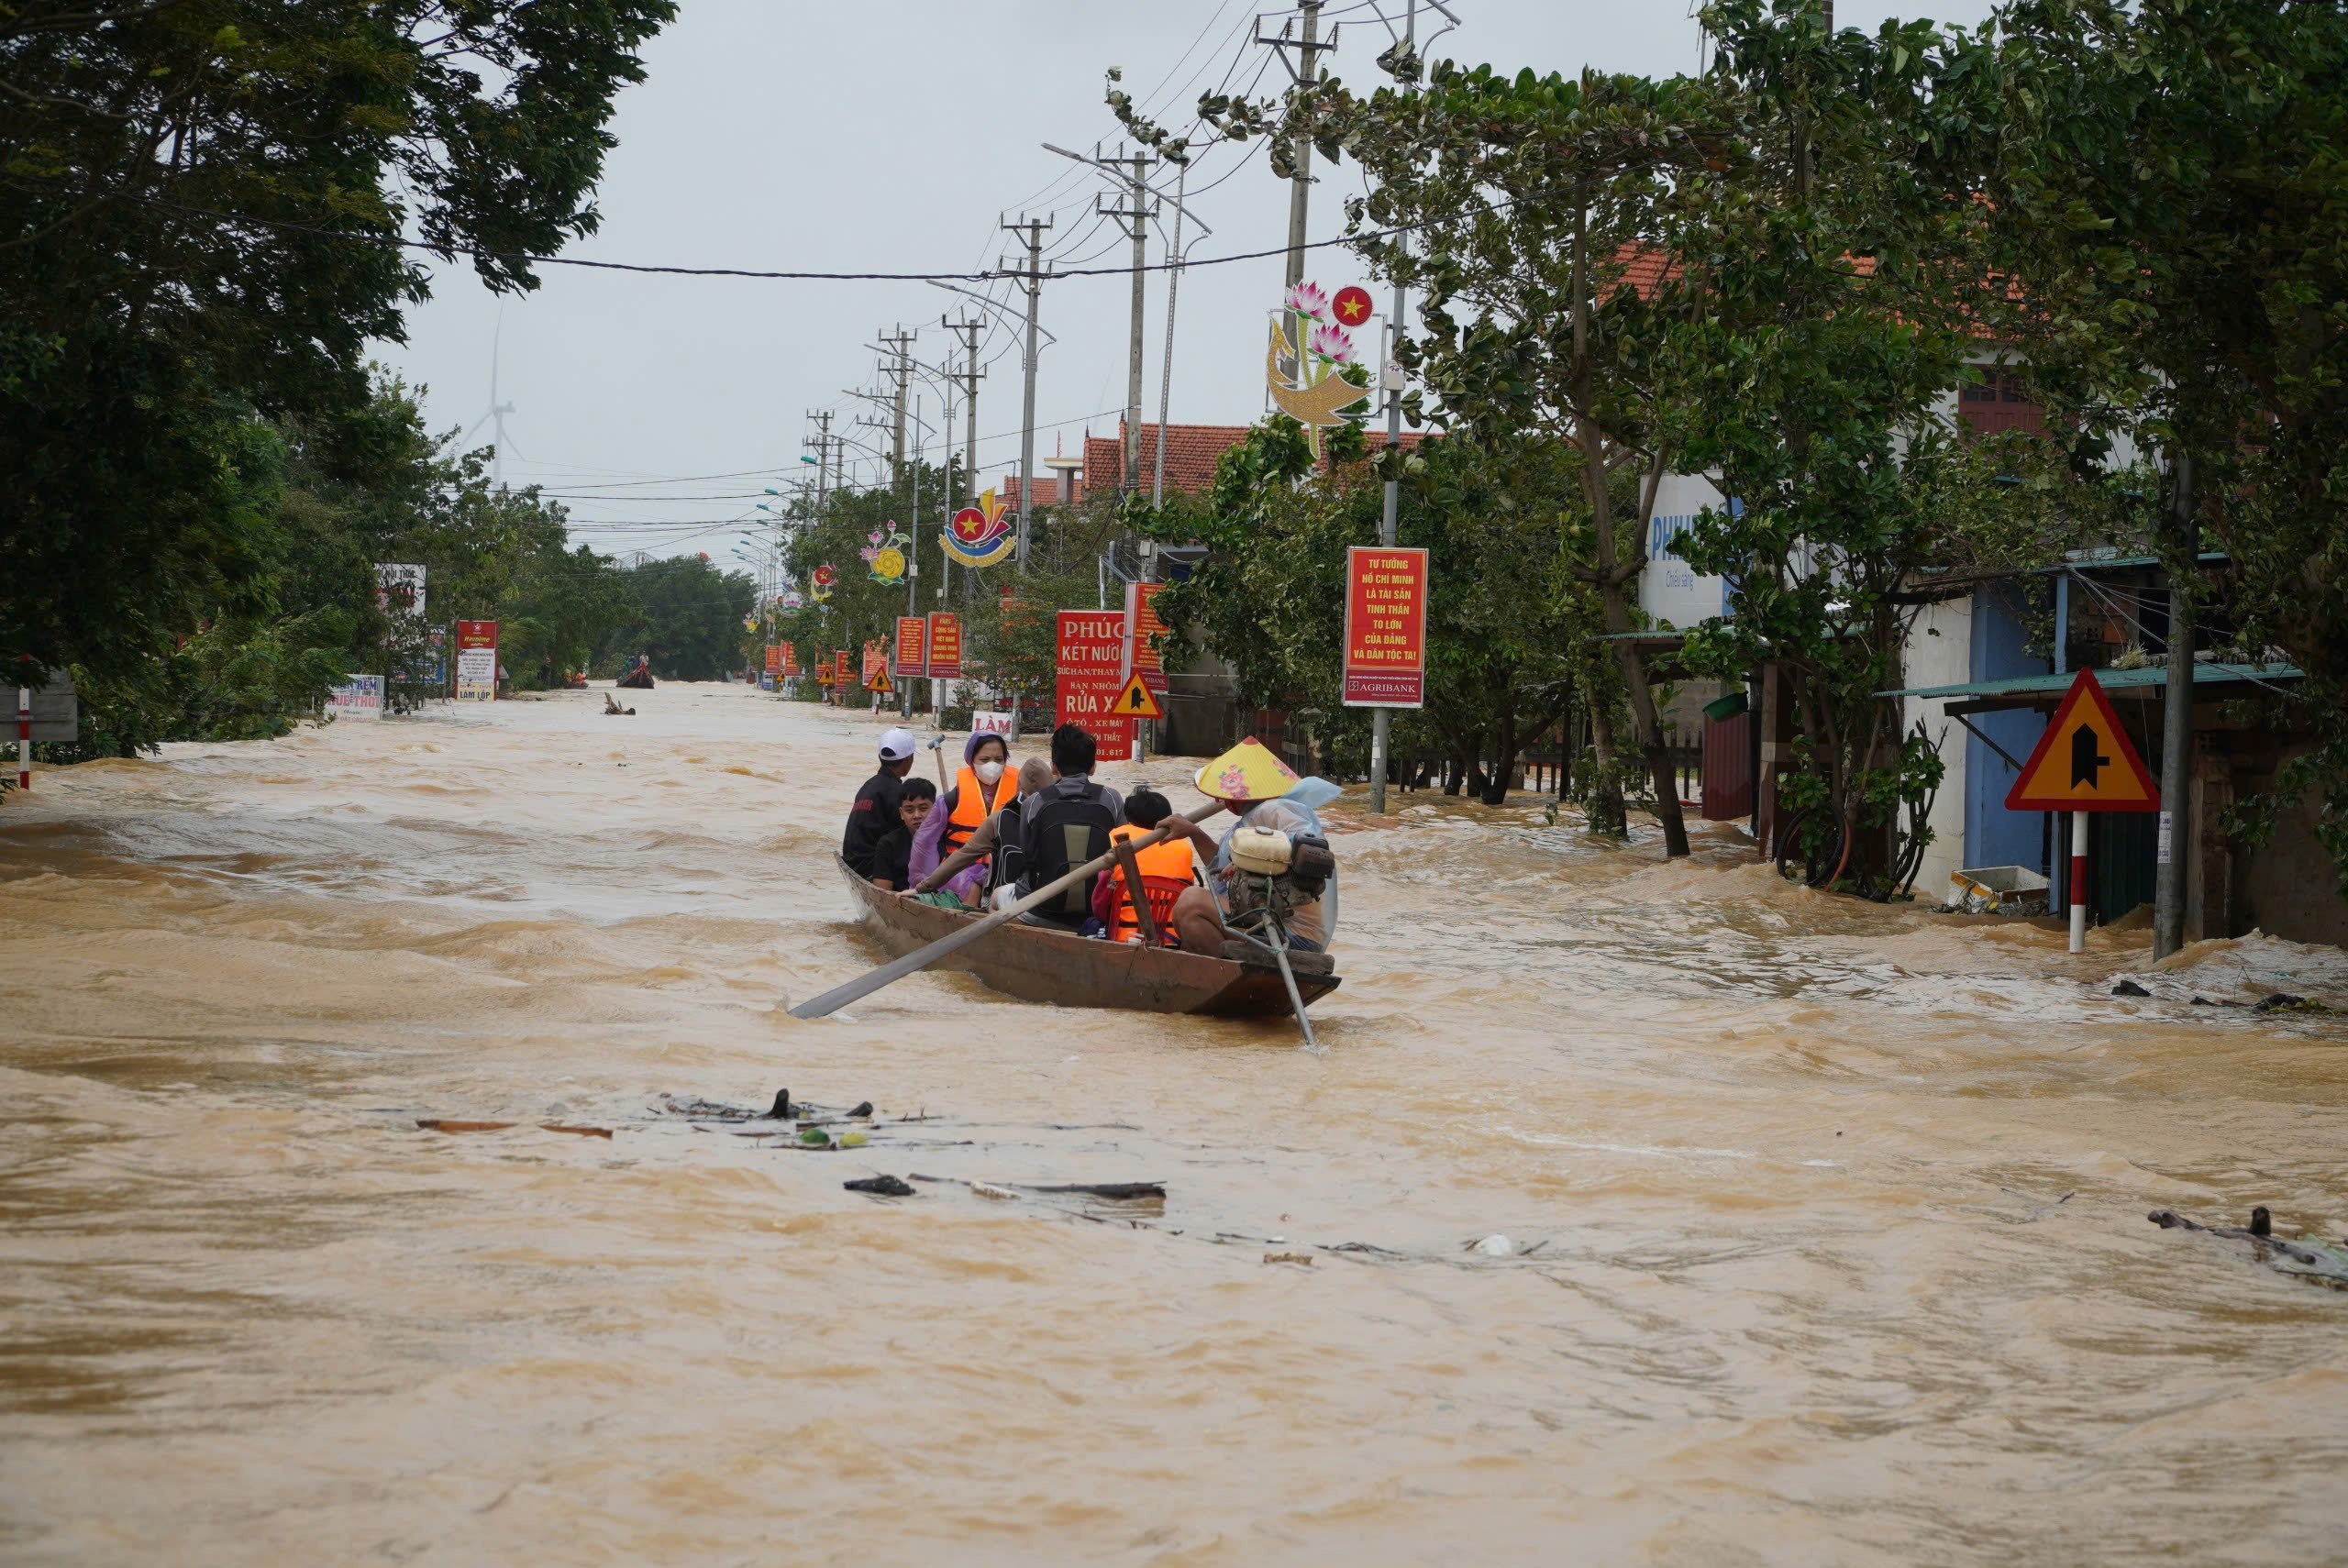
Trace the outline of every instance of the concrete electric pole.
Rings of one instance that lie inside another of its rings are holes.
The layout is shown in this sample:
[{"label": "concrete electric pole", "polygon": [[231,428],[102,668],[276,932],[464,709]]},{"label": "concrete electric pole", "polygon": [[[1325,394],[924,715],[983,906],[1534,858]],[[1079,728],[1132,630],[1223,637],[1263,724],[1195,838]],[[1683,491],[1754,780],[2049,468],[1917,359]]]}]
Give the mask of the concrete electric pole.
[{"label": "concrete electric pole", "polygon": [[[979,336],[985,324],[981,319],[951,320],[941,315],[941,327],[963,337],[963,376],[965,398],[965,442],[962,497],[958,504],[966,504],[975,491],[976,409],[979,380],[985,374],[978,363]],[[957,504],[950,496],[948,504]]]},{"label": "concrete electric pole", "polygon": [[[1016,224],[1002,220],[1001,226],[1009,232],[1024,234],[1027,254],[1022,276],[1026,294],[1022,437],[1021,442],[1021,489],[1016,546],[1018,566],[1024,573],[1028,561],[1032,532],[1040,284],[1046,276],[1041,264],[1041,236],[1053,226],[1052,220],[1025,217]],[[1001,265],[1009,268],[1008,258]]]},{"label": "concrete electric pole", "polygon": [[[1340,28],[1333,28],[1327,40],[1318,39],[1319,14],[1324,0],[1297,0],[1301,21],[1301,38],[1289,37],[1290,23],[1284,23],[1279,35],[1266,38],[1258,28],[1256,42],[1274,48],[1290,74],[1305,113],[1294,136],[1292,186],[1286,283],[1292,286],[1302,280],[1312,160],[1313,155],[1309,91],[1322,78],[1317,55],[1335,48]],[[1291,62],[1285,50],[1295,50],[1298,57]]]}]

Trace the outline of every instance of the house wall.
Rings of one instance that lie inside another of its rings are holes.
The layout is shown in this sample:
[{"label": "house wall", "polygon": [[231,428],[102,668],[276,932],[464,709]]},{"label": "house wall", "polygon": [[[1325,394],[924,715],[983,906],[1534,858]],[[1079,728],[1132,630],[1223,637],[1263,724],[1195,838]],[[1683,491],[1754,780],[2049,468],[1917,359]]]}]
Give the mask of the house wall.
[{"label": "house wall", "polygon": [[[1928,819],[1934,839],[1926,850],[1914,885],[1918,898],[1931,902],[1945,898],[1951,874],[1964,866],[1968,750],[1975,743],[1962,725],[1946,717],[1938,700],[1902,699],[1902,732],[1906,734],[1921,721],[1938,747],[1946,772]],[[1969,597],[1926,606],[1917,617],[1902,656],[1902,686],[1956,685],[1971,679],[1972,602]]]},{"label": "house wall", "polygon": [[[2002,803],[2015,778],[2016,767],[1981,738],[1966,731],[1965,866],[2020,865],[2046,871],[2044,814],[2008,811]],[[1971,635],[1966,679],[1983,681],[2050,672],[2051,660],[2027,655],[2018,592],[1995,588],[1975,594],[1971,601]],[[1973,723],[2017,762],[2026,759],[2045,726],[2045,716],[2025,709],[1968,715]]]}]

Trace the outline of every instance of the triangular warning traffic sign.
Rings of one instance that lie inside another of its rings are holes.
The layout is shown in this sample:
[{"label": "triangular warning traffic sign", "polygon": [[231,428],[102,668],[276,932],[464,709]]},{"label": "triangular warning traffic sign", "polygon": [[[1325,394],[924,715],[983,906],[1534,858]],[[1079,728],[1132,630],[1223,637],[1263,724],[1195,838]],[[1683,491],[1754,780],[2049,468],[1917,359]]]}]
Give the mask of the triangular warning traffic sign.
[{"label": "triangular warning traffic sign", "polygon": [[893,689],[887,671],[883,669],[876,672],[865,688],[869,691],[880,694],[890,694]]},{"label": "triangular warning traffic sign", "polygon": [[1118,695],[1111,710],[1112,716],[1124,718],[1162,719],[1164,715],[1160,704],[1139,673],[1135,673],[1128,680]]},{"label": "triangular warning traffic sign", "polygon": [[2072,812],[2153,812],[2160,807],[2158,790],[2126,734],[2091,668],[2082,668],[2009,791],[2005,803],[2008,810]]}]

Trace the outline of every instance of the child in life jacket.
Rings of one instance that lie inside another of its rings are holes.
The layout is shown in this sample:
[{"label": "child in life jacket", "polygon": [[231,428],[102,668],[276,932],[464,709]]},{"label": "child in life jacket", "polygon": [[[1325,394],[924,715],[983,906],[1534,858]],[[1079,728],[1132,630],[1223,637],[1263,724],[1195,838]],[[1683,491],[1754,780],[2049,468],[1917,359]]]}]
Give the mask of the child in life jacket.
[{"label": "child in life jacket", "polygon": [[[1178,831],[1162,842],[1134,852],[1142,877],[1144,895],[1154,904],[1160,940],[1168,946],[1177,944],[1169,912],[1181,890],[1197,883],[1193,856],[1194,841],[1202,841],[1212,852],[1213,841],[1200,829],[1178,819]],[[1145,933],[1121,867],[1113,867],[1095,883],[1092,909],[1102,934],[1118,941],[1140,941]],[[1165,824],[1173,816],[1170,802],[1160,793],[1143,786],[1124,799],[1125,823],[1112,830],[1112,843],[1135,840]]]}]

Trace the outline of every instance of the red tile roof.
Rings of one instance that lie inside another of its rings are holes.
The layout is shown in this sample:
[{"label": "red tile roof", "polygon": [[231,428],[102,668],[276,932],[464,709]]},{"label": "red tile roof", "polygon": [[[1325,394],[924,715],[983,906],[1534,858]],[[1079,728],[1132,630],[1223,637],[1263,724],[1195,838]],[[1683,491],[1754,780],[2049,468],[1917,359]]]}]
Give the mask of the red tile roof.
[{"label": "red tile roof", "polygon": [[[1057,478],[1038,475],[1035,482],[1035,505],[1048,506],[1058,504],[1058,482]],[[1019,504],[1020,479],[1016,472],[1003,476],[995,485],[999,498],[1007,508],[1016,509]]]},{"label": "red tile roof", "polygon": [[[1217,460],[1224,451],[1243,441],[1251,427],[1245,425],[1167,425],[1166,484],[1168,489],[1188,493],[1202,491],[1212,482]],[[1124,422],[1121,420],[1115,436],[1085,436],[1082,493],[1091,493],[1101,488],[1113,491],[1123,481]],[[1140,426],[1140,480],[1145,488],[1154,480],[1160,425],[1150,422]]]}]

